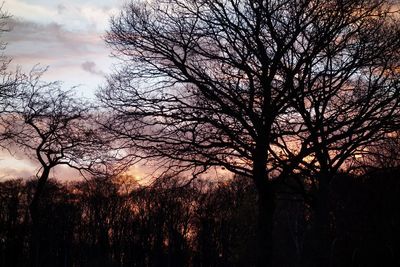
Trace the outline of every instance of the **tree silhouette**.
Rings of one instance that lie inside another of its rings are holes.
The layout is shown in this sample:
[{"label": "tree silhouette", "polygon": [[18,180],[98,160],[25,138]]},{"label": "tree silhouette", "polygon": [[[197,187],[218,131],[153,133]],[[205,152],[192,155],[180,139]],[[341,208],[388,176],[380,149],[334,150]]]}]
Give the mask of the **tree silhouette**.
[{"label": "tree silhouette", "polygon": [[[11,59],[2,53],[6,48],[6,44],[0,41],[0,52],[1,50],[0,59],[0,128],[0,147],[6,148],[3,142],[1,142],[11,137],[6,134],[7,131],[3,129],[8,126],[2,122],[9,112],[12,112],[13,104],[12,99],[18,95],[18,86],[22,83],[24,76],[18,70],[14,72],[9,70],[9,66]],[[0,35],[9,30],[7,26],[7,20],[11,17],[7,12],[3,11],[3,7],[1,4],[0,9]]]},{"label": "tree silhouette", "polygon": [[375,170],[394,169],[398,168],[400,163],[400,144],[399,131],[395,131],[388,133],[380,139],[370,144],[363,150],[361,155],[356,158],[355,162],[351,166],[355,173],[356,172],[367,173]]},{"label": "tree silhouette", "polygon": [[[132,157],[158,160],[167,167],[199,173],[213,166],[221,166],[234,173],[252,178],[258,191],[259,225],[258,265],[263,266],[271,259],[273,218],[275,204],[273,176],[280,173],[285,176],[305,164],[308,171],[314,171],[304,158],[311,156],[320,161],[314,165],[324,168],[331,156],[330,150],[340,150],[342,155],[338,163],[342,163],[368,137],[358,133],[368,129],[369,119],[358,122],[365,115],[374,118],[375,129],[380,129],[380,122],[395,111],[397,92],[393,92],[398,42],[397,17],[390,1],[374,1],[368,0],[346,1],[187,1],[174,0],[158,3],[132,2],[125,7],[119,16],[113,18],[106,40],[116,55],[122,59],[123,67],[109,78],[109,83],[99,94],[100,100],[114,111],[107,128],[124,142],[122,147],[128,149]],[[297,133],[302,137],[293,144],[299,148],[293,150],[288,143]],[[354,146],[350,143],[355,136],[361,136]],[[317,205],[325,205],[326,200],[319,200]],[[387,113],[380,119],[380,111]],[[381,40],[390,40],[387,45]],[[286,158],[283,167],[281,158]],[[362,102],[361,108],[354,107]],[[327,211],[325,206],[320,209]]]},{"label": "tree silhouette", "polygon": [[[43,70],[36,68],[24,80],[18,87],[19,93],[12,101],[12,109],[3,120],[5,134],[8,138],[8,147],[23,150],[26,155],[40,164],[40,168],[35,192],[29,206],[30,214],[35,229],[40,220],[40,200],[51,172],[56,166],[64,165],[79,170],[90,170],[103,163],[104,158],[102,152],[105,148],[105,144],[95,131],[88,105],[74,97],[71,91],[62,90],[57,82],[47,83],[40,80]],[[39,243],[30,247],[37,250],[35,254],[39,252]],[[37,232],[33,231],[34,242],[38,242]],[[36,267],[39,263],[33,259],[31,263]]]}]

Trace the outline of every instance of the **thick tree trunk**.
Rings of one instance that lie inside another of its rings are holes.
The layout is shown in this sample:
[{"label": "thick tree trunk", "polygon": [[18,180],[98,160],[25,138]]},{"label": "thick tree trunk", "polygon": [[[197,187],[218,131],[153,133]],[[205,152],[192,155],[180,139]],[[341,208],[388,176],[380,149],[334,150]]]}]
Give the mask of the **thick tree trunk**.
[{"label": "thick tree trunk", "polygon": [[275,198],[274,191],[273,187],[271,183],[267,178],[266,171],[266,166],[265,162],[255,162],[254,166],[253,173],[258,194],[258,217],[257,250],[256,261],[257,267],[272,266],[273,250],[273,219],[275,208]]},{"label": "thick tree trunk", "polygon": [[50,168],[45,167],[38,181],[34,195],[29,207],[32,225],[31,226],[31,231],[30,254],[30,266],[35,267],[39,267],[40,265],[40,224],[39,205],[40,199],[42,195],[47,181],[50,174]]},{"label": "thick tree trunk", "polygon": [[315,266],[330,266],[330,253],[332,241],[331,239],[330,214],[329,196],[330,188],[329,189],[330,176],[327,174],[320,174],[319,177],[319,185],[318,190],[315,196],[314,211],[314,238],[313,253],[315,256]]}]

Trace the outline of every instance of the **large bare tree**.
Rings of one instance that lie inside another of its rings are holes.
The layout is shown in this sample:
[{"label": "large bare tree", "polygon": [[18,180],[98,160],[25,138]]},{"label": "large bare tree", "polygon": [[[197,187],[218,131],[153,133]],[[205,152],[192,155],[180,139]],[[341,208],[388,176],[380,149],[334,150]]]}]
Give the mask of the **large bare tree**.
[{"label": "large bare tree", "polygon": [[[356,133],[350,131],[364,113],[375,121],[383,120],[377,115],[381,109],[389,116],[396,104],[396,96],[389,91],[395,85],[393,77],[386,73],[397,65],[398,30],[396,25],[398,12],[394,10],[391,1],[353,0],[303,1],[299,0],[253,1],[170,0],[153,2],[132,2],[126,5],[120,15],[112,19],[110,31],[106,37],[116,56],[121,58],[122,66],[109,80],[108,86],[99,93],[100,100],[115,113],[106,126],[130,152],[131,157],[158,160],[167,167],[199,173],[213,166],[221,166],[234,173],[252,178],[258,191],[259,201],[259,228],[258,265],[263,266],[271,259],[273,218],[275,203],[274,174],[290,173],[304,165],[305,159],[326,152],[320,147],[322,138],[329,138],[337,148],[342,140],[351,140]],[[371,99],[365,103],[369,93],[376,70],[386,77],[379,78],[378,85],[384,85],[386,89],[375,90]],[[354,145],[339,150],[346,156],[355,151]],[[319,130],[330,126],[329,134]],[[363,125],[368,125],[368,120],[363,120]],[[361,138],[356,144],[363,145]],[[364,131],[359,126],[356,131]]]}]

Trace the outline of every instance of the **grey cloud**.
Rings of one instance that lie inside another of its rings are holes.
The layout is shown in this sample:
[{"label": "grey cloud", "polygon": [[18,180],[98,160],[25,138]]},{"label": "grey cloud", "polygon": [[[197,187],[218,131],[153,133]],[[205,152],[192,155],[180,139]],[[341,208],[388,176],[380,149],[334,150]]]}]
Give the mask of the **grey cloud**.
[{"label": "grey cloud", "polygon": [[9,42],[32,41],[48,41],[61,38],[66,36],[62,34],[63,30],[62,31],[62,26],[56,23],[52,23],[45,25],[43,25],[27,21],[16,19],[10,18],[7,23],[10,27],[11,31],[7,32],[3,37],[5,39]]},{"label": "grey cloud", "polygon": [[102,71],[97,69],[96,63],[92,61],[85,61],[85,62],[81,64],[82,69],[92,74],[97,75],[103,76],[106,74]]},{"label": "grey cloud", "polygon": [[66,8],[63,4],[59,4],[58,6],[57,4],[57,12],[59,15],[63,14],[66,9]]},{"label": "grey cloud", "polygon": [[70,66],[75,68],[75,70],[84,70],[93,74],[100,75],[105,74],[96,67],[87,63],[81,64],[82,58],[89,62],[104,62],[108,60],[108,56],[110,52],[107,48],[99,33],[88,29],[80,31],[69,31],[62,25],[56,23],[40,24],[22,20],[11,19],[8,24],[12,26],[12,31],[1,34],[1,40],[8,44],[4,54],[14,59],[13,62],[17,64],[27,65],[32,65],[39,63],[53,67],[57,65]]},{"label": "grey cloud", "polygon": [[39,64],[43,66],[51,66],[44,79],[64,81],[64,85],[70,86],[74,86],[78,84],[82,86],[89,86],[83,91],[94,91],[98,83],[103,82],[104,72],[108,71],[111,66],[113,59],[109,57],[111,51],[107,47],[99,33],[88,28],[74,31],[66,29],[66,26],[60,24],[54,23],[41,24],[21,19],[13,19],[8,22],[14,27],[10,32],[1,33],[0,40],[7,44],[6,50],[2,51],[6,56],[12,58],[10,68],[21,67],[24,72],[28,72],[34,65]]},{"label": "grey cloud", "polygon": [[[53,45],[52,48],[56,45],[65,49],[78,50],[88,50],[88,46],[95,45],[104,46],[103,42],[99,34],[93,31],[78,32],[66,30],[61,24],[54,23],[44,24],[40,24],[28,21],[12,19],[10,19],[8,23],[12,29],[10,32],[5,33],[2,37],[5,40],[11,45],[23,42],[35,42],[41,45]],[[41,48],[37,46],[29,48],[36,49]]]}]

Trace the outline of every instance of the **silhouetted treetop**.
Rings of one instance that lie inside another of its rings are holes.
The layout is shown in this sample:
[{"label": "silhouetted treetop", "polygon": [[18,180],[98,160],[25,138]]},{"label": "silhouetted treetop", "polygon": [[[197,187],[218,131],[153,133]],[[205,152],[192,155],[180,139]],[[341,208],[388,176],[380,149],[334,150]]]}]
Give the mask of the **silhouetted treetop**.
[{"label": "silhouetted treetop", "polygon": [[[166,156],[204,166],[221,165],[236,173],[250,175],[257,146],[265,146],[286,134],[284,128],[290,125],[290,117],[302,116],[298,113],[291,116],[292,105],[298,106],[297,101],[315,107],[329,100],[341,107],[340,100],[347,97],[344,88],[361,88],[355,93],[363,97],[347,99],[341,113],[352,114],[349,108],[365,102],[368,90],[361,83],[374,82],[368,77],[368,73],[376,75],[393,73],[397,65],[398,35],[397,18],[386,1],[287,1],[187,1],[133,2],[127,5],[119,16],[113,18],[110,33],[105,37],[116,55],[125,63],[119,72],[111,77],[109,85],[101,92],[101,101],[119,113],[120,120],[113,120],[111,128],[117,133],[132,138],[133,147],[144,147],[148,155]],[[374,98],[394,97],[394,91],[385,93],[381,91]],[[385,82],[386,88],[393,88],[395,75]],[[331,118],[337,116],[331,105]],[[289,135],[300,129],[287,129]],[[380,79],[375,87],[383,85]],[[322,110],[323,117],[328,113]]]}]

